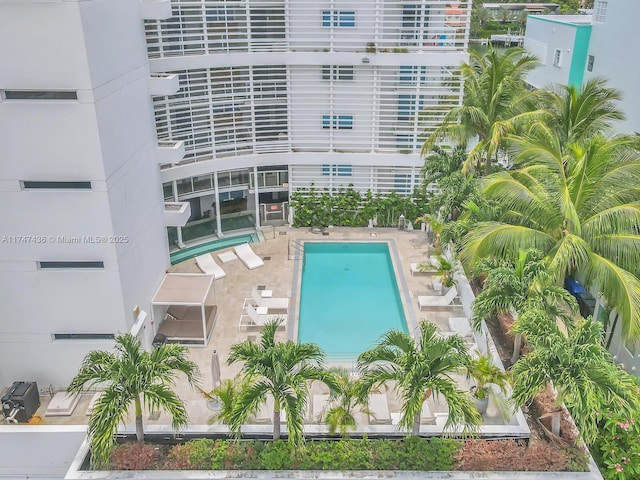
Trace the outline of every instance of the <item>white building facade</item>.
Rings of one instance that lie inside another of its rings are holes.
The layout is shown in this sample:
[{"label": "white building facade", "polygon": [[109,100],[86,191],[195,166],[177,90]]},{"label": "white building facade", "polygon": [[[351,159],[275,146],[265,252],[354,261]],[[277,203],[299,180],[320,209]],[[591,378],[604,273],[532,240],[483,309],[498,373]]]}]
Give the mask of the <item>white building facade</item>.
[{"label": "white building facade", "polygon": [[138,305],[145,310],[169,263],[150,85],[149,70],[139,3],[129,0],[53,1],[0,1],[0,136],[2,140],[0,268],[0,287],[3,309],[0,324],[0,387],[8,386],[14,381],[36,381],[40,387],[65,387],[76,372],[85,353],[97,349],[111,349],[113,335],[130,331],[134,323],[134,310]]},{"label": "white building facade", "polygon": [[[422,163],[419,153],[423,138],[438,125],[444,113],[463,99],[458,65],[466,59],[470,2],[383,0],[363,0],[310,2],[290,0],[251,1],[173,0],[171,19],[144,22],[151,71],[161,74],[178,74],[181,90],[174,95],[154,97],[157,133],[162,142],[184,142],[185,156],[180,162],[161,166],[166,201],[190,201],[192,220],[211,218],[213,232],[223,233],[227,230],[220,206],[230,199],[246,199],[242,207],[253,214],[252,227],[265,221],[264,206],[286,202],[291,192],[305,187],[336,188],[352,185],[360,191],[410,193],[419,181],[418,174]],[[179,230],[170,240],[179,243],[190,240]]]}]

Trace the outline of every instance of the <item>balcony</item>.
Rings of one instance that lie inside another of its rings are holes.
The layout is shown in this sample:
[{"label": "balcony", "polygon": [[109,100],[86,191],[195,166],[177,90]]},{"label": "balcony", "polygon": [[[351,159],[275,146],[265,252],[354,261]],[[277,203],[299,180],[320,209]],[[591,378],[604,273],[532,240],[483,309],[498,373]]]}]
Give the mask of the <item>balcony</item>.
[{"label": "balcony", "polygon": [[149,78],[149,91],[152,96],[166,96],[171,95],[179,91],[180,87],[178,74],[168,74],[152,73]]},{"label": "balcony", "polygon": [[190,202],[164,202],[164,222],[166,227],[183,227],[187,222],[191,215]]},{"label": "balcony", "polygon": [[141,18],[144,20],[164,20],[172,17],[171,0],[140,0],[140,8]]},{"label": "balcony", "polygon": [[158,154],[157,156],[159,165],[170,164],[177,164],[182,160],[185,154],[185,146],[183,141],[171,142],[173,141],[159,141],[157,149]]}]

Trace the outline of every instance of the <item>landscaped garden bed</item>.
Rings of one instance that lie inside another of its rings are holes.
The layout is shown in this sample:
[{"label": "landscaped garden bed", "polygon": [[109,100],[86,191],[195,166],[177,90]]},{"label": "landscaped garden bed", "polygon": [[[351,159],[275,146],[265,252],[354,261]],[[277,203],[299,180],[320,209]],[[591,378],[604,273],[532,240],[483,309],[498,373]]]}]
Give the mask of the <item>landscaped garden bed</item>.
[{"label": "landscaped garden bed", "polygon": [[528,442],[513,440],[497,440],[434,438],[372,439],[366,437],[362,439],[307,441],[303,450],[295,451],[285,441],[244,440],[240,441],[204,438],[174,445],[146,443],[142,444],[129,442],[118,446],[111,455],[110,470],[325,470],[450,471],[454,470],[493,471],[588,471],[588,458],[583,450],[575,447],[553,445],[542,441]]}]

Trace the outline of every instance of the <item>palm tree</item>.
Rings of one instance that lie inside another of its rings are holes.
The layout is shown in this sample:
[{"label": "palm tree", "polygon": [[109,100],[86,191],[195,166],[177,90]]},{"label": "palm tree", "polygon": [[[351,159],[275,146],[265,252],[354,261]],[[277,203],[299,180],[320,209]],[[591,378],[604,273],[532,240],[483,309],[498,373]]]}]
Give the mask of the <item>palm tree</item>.
[{"label": "palm tree", "polygon": [[333,434],[339,431],[343,437],[348,437],[348,431],[356,427],[355,411],[357,407],[361,411],[368,413],[365,401],[358,396],[361,389],[359,382],[354,380],[346,370],[338,368],[330,371],[334,374],[334,385],[330,395],[330,407],[326,413],[325,420],[329,427],[329,433]]},{"label": "palm tree", "polygon": [[587,81],[579,88],[572,86],[561,86],[547,98],[546,107],[552,114],[546,121],[552,131],[557,134],[560,144],[564,145],[585,140],[595,135],[610,132],[614,122],[624,120],[625,116],[623,112],[617,108],[617,103],[621,101],[621,94],[618,90],[607,87],[605,79],[596,77]]},{"label": "palm tree", "polygon": [[430,184],[436,183],[439,191],[433,195],[430,204],[433,210],[439,212],[442,217],[456,221],[461,211],[463,203],[476,196],[476,187],[473,175],[465,175],[462,171],[462,167],[467,156],[465,146],[459,145],[451,150],[437,145],[433,149],[433,153],[426,157],[421,172],[423,176],[423,188],[425,192]]},{"label": "palm tree", "polygon": [[80,369],[66,390],[70,393],[78,393],[87,388],[98,385],[104,386],[104,392],[97,402],[88,423],[88,431],[92,452],[92,462],[98,465],[105,464],[115,443],[115,435],[120,424],[124,423],[132,405],[134,409],[137,442],[143,443],[144,439],[142,414],[143,406],[149,411],[166,410],[172,417],[172,425],[175,430],[187,425],[187,414],[183,402],[171,389],[179,373],[183,373],[190,385],[194,385],[198,371],[197,365],[187,359],[187,348],[174,344],[167,344],[154,348],[150,353],[144,350],[139,339],[131,334],[125,334],[115,337],[115,353],[100,351],[89,352],[83,361]]},{"label": "palm tree", "polygon": [[427,139],[422,147],[422,154],[426,155],[438,141],[452,141],[466,146],[469,140],[477,138],[478,142],[471,150],[464,165],[464,171],[476,171],[480,174],[491,172],[499,152],[505,148],[505,138],[508,133],[513,132],[520,126],[547,115],[545,111],[536,107],[543,96],[542,90],[528,90],[523,77],[537,65],[537,59],[518,47],[513,47],[502,54],[491,48],[484,56],[471,51],[469,63],[462,63],[461,71],[464,82],[464,97],[462,106],[451,109],[445,116],[441,125]]},{"label": "palm tree", "polygon": [[[567,290],[551,283],[552,276],[545,264],[543,252],[535,249],[529,249],[518,252],[515,262],[508,259],[503,260],[487,257],[481,259],[474,265],[474,276],[484,276],[483,288],[474,301],[472,322],[475,329],[479,330],[482,321],[497,314],[512,314],[515,318],[533,308],[542,309],[557,321],[569,324],[578,311],[576,300]],[[511,362],[513,363],[520,357],[521,335],[516,334]]]},{"label": "palm tree", "polygon": [[435,324],[425,321],[420,324],[416,341],[408,334],[398,330],[391,330],[385,333],[376,345],[358,356],[358,366],[362,373],[361,381],[363,395],[389,382],[394,382],[394,389],[403,402],[399,425],[411,431],[413,436],[418,436],[420,427],[420,417],[424,401],[435,394],[443,397],[449,408],[449,416],[445,427],[462,424],[467,428],[473,429],[481,421],[478,412],[467,392],[460,390],[456,381],[450,374],[462,371],[470,365],[471,359],[464,341],[461,336],[439,337]]},{"label": "palm tree", "polygon": [[261,404],[265,403],[269,394],[273,399],[274,408],[273,417],[273,440],[279,440],[281,432],[281,411],[285,407],[289,442],[296,447],[303,442],[303,424],[308,402],[308,380],[319,380],[333,388],[333,376],[323,368],[324,353],[316,344],[306,343],[296,343],[292,341],[276,342],[275,335],[280,322],[277,319],[266,324],[263,329],[260,342],[256,343],[249,340],[233,345],[227,363],[231,365],[239,361],[243,362],[242,373],[250,377],[247,384],[237,397],[229,423],[232,431],[238,432],[248,416],[258,410]]},{"label": "palm tree", "polygon": [[610,139],[598,136],[564,146],[551,126],[539,124],[527,136],[512,140],[517,152],[516,160],[520,168],[494,174],[482,180],[481,190],[488,199],[500,203],[505,210],[491,221],[477,222],[463,239],[462,258],[471,264],[478,258],[489,255],[506,258],[516,254],[519,250],[534,247],[544,252],[553,283],[560,286],[566,276],[580,276],[585,284],[600,291],[609,305],[615,306],[623,322],[624,336],[640,337],[640,237],[637,227],[640,223],[640,158],[633,139],[620,137]]},{"label": "palm tree", "polygon": [[[519,359],[512,369],[514,380],[512,397],[516,405],[521,406],[527,404],[550,383],[556,388],[558,404],[564,403],[571,413],[583,440],[590,445],[598,435],[597,423],[601,412],[611,410],[633,418],[640,410],[640,398],[637,385],[632,377],[615,365],[611,356],[602,345],[602,325],[589,319],[580,319],[565,333],[541,310],[530,310],[518,319],[515,329],[525,335],[534,348],[533,352]],[[553,433],[559,434],[559,413],[552,420]]]}]

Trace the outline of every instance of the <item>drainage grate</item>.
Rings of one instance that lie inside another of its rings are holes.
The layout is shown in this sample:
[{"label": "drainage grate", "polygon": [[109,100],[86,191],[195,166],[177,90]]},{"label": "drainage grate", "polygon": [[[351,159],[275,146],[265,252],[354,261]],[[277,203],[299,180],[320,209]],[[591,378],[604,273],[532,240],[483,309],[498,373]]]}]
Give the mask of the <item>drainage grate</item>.
[{"label": "drainage grate", "polygon": [[263,257],[263,260],[267,261],[271,260],[271,256],[267,256]]},{"label": "drainage grate", "polygon": [[287,235],[287,232],[285,231],[280,231],[279,234],[280,236],[285,235]]},{"label": "drainage grate", "polygon": [[258,285],[256,288],[256,290],[260,291],[262,290],[266,290],[266,285]]},{"label": "drainage grate", "polygon": [[329,236],[329,232],[323,231],[322,234],[324,236]]}]

